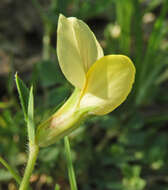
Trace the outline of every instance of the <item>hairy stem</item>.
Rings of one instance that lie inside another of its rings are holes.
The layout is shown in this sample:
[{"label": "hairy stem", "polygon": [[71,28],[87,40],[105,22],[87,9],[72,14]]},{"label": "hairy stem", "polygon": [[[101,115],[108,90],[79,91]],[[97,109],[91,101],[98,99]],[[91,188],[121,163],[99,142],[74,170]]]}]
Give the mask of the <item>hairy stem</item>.
[{"label": "hairy stem", "polygon": [[35,144],[31,145],[29,145],[29,156],[27,164],[23,178],[20,186],[19,190],[27,190],[29,185],[29,181],[34,168],[36,162],[39,149],[39,147]]}]

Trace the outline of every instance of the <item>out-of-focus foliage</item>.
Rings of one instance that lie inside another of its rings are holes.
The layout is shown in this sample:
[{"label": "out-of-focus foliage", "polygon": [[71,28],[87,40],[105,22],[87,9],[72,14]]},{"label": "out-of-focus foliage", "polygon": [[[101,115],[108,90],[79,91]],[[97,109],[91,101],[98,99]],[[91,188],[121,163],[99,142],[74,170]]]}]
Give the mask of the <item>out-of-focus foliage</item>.
[{"label": "out-of-focus foliage", "polygon": [[[168,90],[167,86],[168,78],[167,70],[168,64],[168,0],[162,0],[84,0],[46,0],[19,1],[2,0],[0,4],[1,15],[0,20],[0,83],[1,87],[0,94],[0,153],[14,168],[18,168],[21,173],[26,159],[27,140],[24,116],[21,111],[14,81],[14,74],[17,70],[19,75],[27,84],[34,84],[35,98],[35,120],[37,124],[46,118],[58,108],[72,92],[72,86],[66,82],[59,69],[55,48],[55,39],[58,15],[62,13],[66,16],[75,16],[85,21],[95,33],[106,53],[111,54],[125,54],[131,57],[136,67],[136,80],[132,93],[124,104],[110,114],[102,117],[92,117],[71,135],[72,153],[79,189],[88,190],[94,189],[101,190],[168,190],[168,132],[167,128],[168,116]],[[35,190],[53,189],[56,183],[63,189],[69,189],[63,142],[59,140],[57,144],[41,150],[36,168],[31,180]],[[7,189],[12,190],[16,188],[10,174],[0,166],[0,189]],[[57,184],[55,190],[59,188]]]}]

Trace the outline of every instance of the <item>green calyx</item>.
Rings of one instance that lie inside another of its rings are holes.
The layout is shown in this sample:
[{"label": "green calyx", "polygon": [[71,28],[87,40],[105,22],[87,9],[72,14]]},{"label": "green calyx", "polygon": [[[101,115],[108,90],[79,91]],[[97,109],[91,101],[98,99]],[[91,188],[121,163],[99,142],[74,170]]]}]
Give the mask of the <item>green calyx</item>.
[{"label": "green calyx", "polygon": [[81,109],[77,106],[80,100],[81,91],[77,89],[75,89],[75,91],[60,109],[47,120],[38,126],[36,133],[36,140],[37,144],[41,147],[45,147],[55,143],[56,141],[65,136],[70,134],[73,130],[77,128],[83,120],[87,117],[90,110],[89,108],[85,109]]}]

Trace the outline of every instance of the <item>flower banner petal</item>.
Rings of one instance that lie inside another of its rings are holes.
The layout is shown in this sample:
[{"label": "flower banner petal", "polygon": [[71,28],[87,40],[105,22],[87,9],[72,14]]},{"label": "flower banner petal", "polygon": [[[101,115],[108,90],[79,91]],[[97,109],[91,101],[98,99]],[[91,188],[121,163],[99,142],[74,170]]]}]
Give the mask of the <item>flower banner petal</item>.
[{"label": "flower banner petal", "polygon": [[109,56],[105,56],[94,63],[90,69],[87,74],[87,78],[86,83],[80,103],[80,108],[91,107],[93,107],[93,112],[91,113],[98,115],[103,115],[108,113],[112,111],[122,103],[126,98],[131,90],[135,75],[135,68],[132,62],[128,57],[121,55],[107,55]]},{"label": "flower banner petal", "polygon": [[57,40],[57,53],[60,66],[64,74],[68,81],[70,81],[75,87],[82,88],[85,82],[86,76],[86,74],[89,69],[94,62],[103,56],[103,51],[96,38],[92,31],[89,28],[84,22],[74,17],[71,17],[67,18],[62,15],[59,16],[57,35],[58,39]]}]

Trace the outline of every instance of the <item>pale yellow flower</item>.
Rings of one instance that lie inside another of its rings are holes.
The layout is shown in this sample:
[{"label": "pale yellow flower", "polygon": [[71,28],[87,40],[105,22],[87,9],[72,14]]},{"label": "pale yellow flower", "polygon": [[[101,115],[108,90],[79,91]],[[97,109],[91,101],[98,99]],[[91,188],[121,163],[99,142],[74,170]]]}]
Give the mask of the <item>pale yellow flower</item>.
[{"label": "pale yellow flower", "polygon": [[134,81],[135,73],[135,68],[131,60],[127,56],[121,55],[110,55],[104,56],[103,51],[94,34],[84,22],[74,17],[67,18],[62,15],[59,16],[57,35],[57,53],[60,66],[63,73],[66,78],[75,88],[74,92],[66,103],[48,120],[39,126],[37,132],[37,140],[41,146],[46,146],[55,142],[60,138],[68,134],[79,126],[80,121],[84,119],[88,115],[103,115],[112,111],[122,103],[126,98],[131,90]]}]

